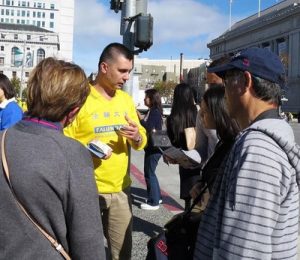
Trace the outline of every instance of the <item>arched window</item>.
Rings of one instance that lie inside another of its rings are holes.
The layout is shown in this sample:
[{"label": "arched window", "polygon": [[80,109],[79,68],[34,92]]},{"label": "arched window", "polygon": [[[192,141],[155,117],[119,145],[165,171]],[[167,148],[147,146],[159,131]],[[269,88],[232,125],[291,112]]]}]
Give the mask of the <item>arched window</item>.
[{"label": "arched window", "polygon": [[23,57],[23,52],[17,47],[13,47],[11,51],[11,65],[14,66],[18,67],[22,65]]},{"label": "arched window", "polygon": [[41,48],[37,50],[37,64],[45,58],[45,53],[44,49]]}]

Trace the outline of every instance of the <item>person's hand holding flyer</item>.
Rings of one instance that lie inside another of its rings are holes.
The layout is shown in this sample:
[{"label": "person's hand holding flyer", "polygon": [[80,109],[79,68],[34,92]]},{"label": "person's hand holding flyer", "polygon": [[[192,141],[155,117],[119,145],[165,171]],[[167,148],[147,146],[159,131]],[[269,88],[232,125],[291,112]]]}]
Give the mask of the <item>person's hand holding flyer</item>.
[{"label": "person's hand holding flyer", "polygon": [[112,148],[106,144],[97,139],[94,139],[87,144],[87,149],[95,156],[101,159],[106,159],[110,158],[110,157],[112,153]]}]

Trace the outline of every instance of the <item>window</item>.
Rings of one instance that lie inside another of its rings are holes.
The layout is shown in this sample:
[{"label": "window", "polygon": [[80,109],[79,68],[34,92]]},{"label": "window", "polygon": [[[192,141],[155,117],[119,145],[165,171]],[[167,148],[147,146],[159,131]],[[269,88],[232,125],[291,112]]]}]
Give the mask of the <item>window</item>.
[{"label": "window", "polygon": [[0,49],[2,51],[4,51],[4,46],[1,46]]},{"label": "window", "polygon": [[54,4],[50,4],[50,9],[55,9],[55,5]]},{"label": "window", "polygon": [[16,71],[13,71],[12,73],[12,77],[15,78],[16,78],[17,74]]},{"label": "window", "polygon": [[49,28],[50,26],[50,28],[54,28],[54,22],[50,22]]},{"label": "window", "polygon": [[41,18],[41,12],[37,12],[37,17],[40,18]]},{"label": "window", "polygon": [[22,19],[21,22],[21,24],[25,24],[25,20]]},{"label": "window", "polygon": [[25,72],[25,77],[28,78],[29,76],[29,72]]},{"label": "window", "polygon": [[9,23],[9,18],[5,18],[5,23]]},{"label": "window", "polygon": [[46,22],[42,21],[42,27],[45,27],[45,23]]},{"label": "window", "polygon": [[6,5],[10,5],[10,0],[6,0]]},{"label": "window", "polygon": [[14,16],[14,9],[12,9],[11,12],[11,16]]},{"label": "window", "polygon": [[27,41],[31,40],[31,35],[27,35]]},{"label": "window", "polygon": [[6,9],[6,15],[9,15],[9,9]]},{"label": "window", "polygon": [[17,16],[20,16],[21,13],[20,10],[17,10]]},{"label": "window", "polygon": [[26,1],[22,1],[21,5],[22,7],[26,7]]},{"label": "window", "polygon": [[5,37],[6,35],[2,33],[1,34],[1,39],[5,39]]},{"label": "window", "polygon": [[17,18],[17,24],[21,23],[20,22],[19,18],[18,20]]},{"label": "window", "polygon": [[45,51],[44,50],[40,48],[40,49],[37,50],[37,64],[45,58]]},{"label": "window", "polygon": [[288,75],[288,71],[289,55],[287,40],[286,38],[279,38],[281,39],[277,39],[277,53],[280,58],[282,63],[283,63],[284,67],[285,67],[286,75]]},{"label": "window", "polygon": [[35,19],[36,15],[36,12],[34,10],[33,12],[33,16]]},{"label": "window", "polygon": [[14,34],[14,40],[18,40],[18,34]]},{"label": "window", "polygon": [[4,15],[4,9],[1,9],[1,15]]},{"label": "window", "polygon": [[54,13],[50,13],[50,19],[54,19]]},{"label": "window", "polygon": [[42,18],[45,18],[45,12],[42,12]]},{"label": "window", "polygon": [[37,8],[42,8],[42,4],[41,3],[37,3]]},{"label": "window", "polygon": [[38,20],[36,25],[39,27],[41,27],[41,25],[40,20],[39,22]]},{"label": "window", "polygon": [[27,11],[27,17],[30,17],[30,11]]},{"label": "window", "polygon": [[22,13],[22,17],[25,17],[26,14],[25,10],[22,10],[21,15]]},{"label": "window", "polygon": [[4,57],[0,57],[0,66],[4,66]]}]

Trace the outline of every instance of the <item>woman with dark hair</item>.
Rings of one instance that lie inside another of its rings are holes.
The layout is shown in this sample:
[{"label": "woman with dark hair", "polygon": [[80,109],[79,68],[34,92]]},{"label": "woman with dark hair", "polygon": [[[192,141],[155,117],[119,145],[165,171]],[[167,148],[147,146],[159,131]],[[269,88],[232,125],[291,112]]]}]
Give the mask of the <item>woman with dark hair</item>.
[{"label": "woman with dark hair", "polygon": [[[159,205],[162,201],[161,200],[161,196],[159,183],[155,172],[158,162],[161,156],[160,151],[152,145],[149,141],[145,149],[144,164],[144,173],[147,189],[147,202],[140,205],[141,209],[148,210],[155,210],[159,209]],[[148,136],[153,131],[162,129],[162,111],[161,98],[159,92],[155,89],[146,89],[145,94],[144,103],[149,109],[145,117],[138,113],[140,120],[142,126],[146,129]]]},{"label": "woman with dark hair", "polygon": [[[212,189],[216,175],[218,174],[220,167],[223,161],[225,161],[234,142],[235,138],[239,131],[239,127],[235,121],[236,120],[231,119],[227,111],[224,97],[225,93],[225,89],[223,85],[219,84],[214,84],[207,89],[203,96],[200,106],[200,116],[202,124],[205,129],[215,129],[219,140],[217,144],[214,152],[203,167],[201,177],[201,182],[194,187],[191,191],[192,198],[195,198],[199,193],[202,188],[207,185],[208,187],[208,193]],[[209,196],[204,196],[200,203],[200,209],[203,210],[206,206]]]},{"label": "woman with dark hair", "polygon": [[[191,127],[195,127],[196,123],[197,112],[197,108],[195,103],[192,89],[189,85],[185,83],[181,83],[176,86],[174,91],[173,102],[170,116],[167,119],[166,123],[168,135],[171,141],[172,145],[183,150],[187,150],[187,144],[184,129]],[[180,185],[180,198],[185,201],[185,210],[189,208],[191,201],[191,197],[189,193],[194,184],[199,180],[199,169],[185,169],[179,165]]]},{"label": "woman with dark hair", "polygon": [[0,74],[0,130],[3,130],[10,127],[22,119],[23,114],[22,110],[17,103],[15,99],[15,92],[13,86],[7,76],[3,74]]}]

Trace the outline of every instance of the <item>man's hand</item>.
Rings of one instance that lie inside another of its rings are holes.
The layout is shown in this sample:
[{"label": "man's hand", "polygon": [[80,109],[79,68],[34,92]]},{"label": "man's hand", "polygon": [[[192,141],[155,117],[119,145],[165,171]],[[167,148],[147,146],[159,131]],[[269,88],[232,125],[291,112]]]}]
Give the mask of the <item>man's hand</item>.
[{"label": "man's hand", "polygon": [[133,121],[126,115],[125,114],[125,118],[128,124],[129,125],[124,125],[124,126],[120,128],[119,133],[122,136],[136,143],[139,143],[141,140],[141,135],[139,134],[139,130],[137,124]]}]

